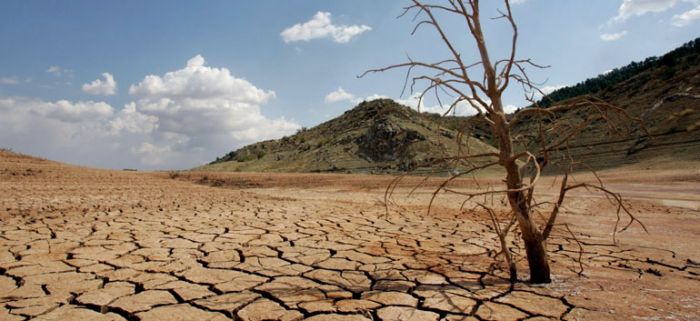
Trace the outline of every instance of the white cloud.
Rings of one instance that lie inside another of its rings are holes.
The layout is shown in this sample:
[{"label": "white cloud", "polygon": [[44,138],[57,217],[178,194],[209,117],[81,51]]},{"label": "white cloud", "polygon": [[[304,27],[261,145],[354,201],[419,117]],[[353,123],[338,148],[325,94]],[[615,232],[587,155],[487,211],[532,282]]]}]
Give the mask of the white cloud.
[{"label": "white cloud", "polygon": [[[443,115],[449,111],[449,116],[471,116],[477,114],[477,110],[466,101],[460,101],[455,107],[450,110],[451,103],[449,104],[443,101],[442,106],[438,103],[434,102],[431,104],[426,102],[426,99],[420,101],[420,109],[419,107],[420,93],[415,93],[406,98],[393,99],[395,101],[400,104],[421,112],[431,113]],[[387,95],[374,94],[363,98],[358,98],[354,100],[355,103],[359,103],[363,101],[371,101],[377,99],[392,99]],[[512,113],[518,109],[517,105],[507,104],[504,107],[504,113]],[[490,103],[490,101],[486,99],[485,103]],[[554,86],[550,88],[555,88]],[[561,88],[562,86],[556,88]]]},{"label": "white cloud", "polygon": [[510,3],[514,5],[516,5],[523,4],[527,2],[527,0],[511,0]]},{"label": "white cloud", "polygon": [[189,60],[186,67],[161,75],[148,75],[140,82],[131,86],[129,90],[136,98],[117,111],[104,102],[75,102],[65,101],[49,102],[34,98],[0,97],[0,145],[24,152],[58,160],[87,165],[117,168],[131,167],[156,169],[179,168],[188,168],[208,162],[234,149],[259,140],[276,138],[293,133],[301,126],[285,119],[269,119],[262,114],[261,106],[274,97],[274,92],[260,89],[247,81],[233,76],[228,69],[207,67],[201,55]]},{"label": "white cloud", "polygon": [[146,98],[152,101],[158,98],[179,99],[221,99],[238,103],[255,104],[263,104],[276,95],[273,91],[265,91],[257,88],[244,79],[233,77],[227,68],[213,68],[205,66],[205,62],[201,54],[189,59],[185,68],[167,73],[163,76],[151,75],[146,76],[140,83],[130,86],[129,93],[134,96]]},{"label": "white cloud", "polygon": [[[137,97],[133,107],[133,112],[157,118],[158,122],[150,136],[149,142],[154,148],[138,149],[143,161],[150,164],[159,159],[167,160],[176,159],[190,166],[209,161],[237,147],[260,140],[274,138],[293,133],[300,125],[283,119],[269,119],[262,115],[261,106],[275,97],[275,93],[258,88],[246,80],[234,77],[227,68],[215,68],[207,66],[204,57],[197,55],[189,60],[184,68],[161,75],[148,75],[140,82],[130,86],[129,93]],[[167,154],[169,157],[156,157],[148,154]]]},{"label": "white cloud", "polygon": [[623,1],[618,10],[618,15],[613,18],[613,21],[624,21],[634,16],[641,16],[650,13],[656,13],[666,11],[676,5],[677,0],[623,0]]},{"label": "white cloud", "polygon": [[87,93],[94,95],[98,95],[107,96],[116,94],[117,84],[114,79],[113,75],[107,72],[101,74],[104,79],[97,79],[91,82],[82,85],[82,90]]},{"label": "white cloud", "polygon": [[355,37],[367,31],[373,30],[371,27],[364,25],[333,25],[331,17],[331,13],[318,11],[311,20],[300,24],[296,24],[282,31],[280,35],[286,43],[301,41],[309,41],[314,39],[327,38],[331,38],[337,43],[347,43]]},{"label": "white cloud", "polygon": [[698,6],[692,9],[682,13],[678,15],[674,15],[672,19],[672,24],[677,27],[682,27],[690,24],[694,21],[700,18],[700,4]]},{"label": "white cloud", "polygon": [[328,94],[324,99],[325,103],[334,103],[342,101],[353,101],[355,100],[355,96],[345,91],[343,88],[339,87],[338,89]]},{"label": "white cloud", "polygon": [[566,87],[568,85],[548,85],[543,87],[539,89],[546,95],[551,93],[555,91],[556,90]]},{"label": "white cloud", "polygon": [[[52,102],[35,98],[19,97],[0,97],[0,146],[6,146],[18,151],[49,158],[67,161],[78,164],[88,164],[96,166],[104,165],[115,159],[121,159],[121,155],[126,153],[113,151],[112,147],[119,142],[106,131],[107,120],[115,116],[112,107],[106,103],[89,101],[81,102],[72,102],[64,100]],[[120,166],[112,162],[113,167]]]},{"label": "white cloud", "polygon": [[11,111],[13,112],[39,116],[44,118],[69,123],[74,123],[81,122],[85,120],[93,120],[111,116],[113,113],[113,109],[110,105],[103,102],[95,102],[91,101],[83,102],[72,102],[65,100],[61,100],[54,102],[48,102],[38,99],[19,97],[11,97],[0,99],[0,110],[7,112]]},{"label": "white cloud", "polygon": [[[378,99],[392,99],[388,96],[379,94],[372,94],[372,95],[362,98],[358,98],[355,100],[358,104],[359,103],[363,101],[370,101]],[[395,101],[397,100],[395,99],[394,99]]]},{"label": "white cloud", "polygon": [[55,65],[54,66],[50,66],[46,71],[48,73],[52,74],[57,77],[68,76],[72,76],[73,71],[70,69],[65,68]]},{"label": "white cloud", "polygon": [[540,87],[539,86],[539,91],[534,91],[526,93],[529,95],[531,94],[533,99],[540,99],[542,98],[542,94],[547,95],[557,90],[568,86],[566,85],[548,85]]},{"label": "white cloud", "polygon": [[141,160],[144,164],[153,166],[157,166],[163,164],[166,160],[169,155],[172,151],[170,146],[160,147],[147,142],[143,142],[139,147],[131,147],[130,151],[141,156]]},{"label": "white cloud", "polygon": [[637,16],[642,16],[651,13],[657,13],[664,12],[675,7],[677,4],[684,3],[688,3],[694,5],[695,7],[680,14],[673,15],[672,24],[678,27],[681,27],[689,24],[693,21],[700,18],[700,0],[623,0],[618,10],[617,16],[611,18],[609,22],[623,22],[632,17]]},{"label": "white cloud", "polygon": [[436,103],[429,105],[427,105],[425,100],[421,101],[419,106],[419,94],[415,94],[405,99],[400,99],[396,100],[399,104],[405,105],[422,112],[434,113],[438,114],[443,115],[449,111],[448,115],[453,116],[469,116],[474,115],[478,112],[472,107],[465,101],[460,102],[450,110],[450,104],[446,103],[442,105]]},{"label": "white cloud", "polygon": [[[392,98],[386,95],[376,94],[361,98],[357,98],[352,101],[355,103],[359,103],[363,101],[370,101],[378,99],[391,99],[400,104],[421,112],[434,113],[442,115],[446,113],[450,107],[449,103],[441,105],[437,103],[431,104],[427,104],[425,99],[421,101],[419,93],[415,93],[406,98]],[[476,114],[476,110],[463,101],[457,104],[457,106],[450,111],[449,115],[467,116]]]},{"label": "white cloud", "polygon": [[623,32],[613,33],[605,33],[600,35],[600,39],[607,42],[615,41],[620,39],[626,35],[627,35],[627,31],[621,31]]},{"label": "white cloud", "polygon": [[48,118],[68,122],[78,123],[87,120],[98,120],[113,115],[113,109],[109,104],[102,102],[95,102],[91,101],[85,102],[72,102],[65,100],[60,100],[56,102],[40,104],[40,106],[32,111]]},{"label": "white cloud", "polygon": [[20,83],[20,80],[15,77],[0,77],[0,85],[16,85]]},{"label": "white cloud", "polygon": [[119,135],[122,133],[149,134],[158,128],[158,124],[159,118],[155,116],[141,113],[136,110],[136,104],[132,102],[124,106],[123,110],[120,110],[116,117],[115,117],[109,121],[109,132],[113,135]]},{"label": "white cloud", "polygon": [[510,104],[504,106],[504,111],[506,114],[510,114],[514,112],[519,109],[517,106]]},{"label": "white cloud", "polygon": [[61,71],[63,69],[59,66],[50,66],[47,70],[48,73],[57,73]]}]

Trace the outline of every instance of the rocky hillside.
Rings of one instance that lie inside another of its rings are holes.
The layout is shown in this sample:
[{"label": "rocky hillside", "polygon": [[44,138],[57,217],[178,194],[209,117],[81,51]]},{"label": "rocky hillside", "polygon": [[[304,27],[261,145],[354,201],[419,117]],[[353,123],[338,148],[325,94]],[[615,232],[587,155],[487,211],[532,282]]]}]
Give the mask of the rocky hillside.
[{"label": "rocky hillside", "polygon": [[[303,129],[294,135],[277,140],[269,140],[246,146],[230,153],[199,169],[213,171],[259,171],[282,172],[332,172],[377,173],[433,170],[437,171],[453,169],[453,164],[436,164],[435,161],[445,156],[456,154],[459,147],[455,139],[457,132],[451,129],[441,128],[429,117],[388,99],[381,99],[362,103],[339,117],[309,129]],[[482,153],[493,150],[493,147],[471,137],[464,140],[462,148],[466,152],[467,147],[471,153]]]},{"label": "rocky hillside", "polygon": [[[630,118],[618,117],[612,112],[610,122],[599,120],[592,121],[570,142],[569,146],[560,148],[558,155],[584,163],[594,168],[606,168],[634,164],[651,168],[664,162],[664,167],[677,160],[688,161],[700,160],[700,37],[660,57],[650,57],[641,62],[635,62],[602,75],[556,91],[541,100],[539,104],[545,106],[564,104],[585,95],[597,97],[623,110]],[[462,117],[449,117],[443,121],[450,128],[468,127],[473,136],[492,144],[493,140],[485,123]],[[555,115],[564,124],[578,124],[589,120],[599,114],[595,109],[577,109]],[[525,138],[538,132],[538,122],[531,118],[514,128],[514,137]],[[545,130],[550,140],[561,139],[562,129]],[[545,128],[552,125],[544,123]]]},{"label": "rocky hillside", "polygon": [[[591,94],[624,110],[630,117],[640,119],[638,121],[612,116],[612,122],[594,121],[572,141],[569,151],[574,158],[596,168],[603,168],[636,163],[651,166],[659,162],[672,162],[676,160],[700,160],[700,38],[660,57],[651,57],[642,62],[632,64],[595,79],[552,93],[554,102],[561,98],[563,103],[577,96],[567,98],[566,93],[579,91],[583,94]],[[589,109],[564,113],[560,117],[568,122],[580,122],[595,115],[597,111]],[[532,124],[527,123],[515,129],[518,134],[524,135],[535,130]],[[610,131],[610,124],[617,130]]]}]

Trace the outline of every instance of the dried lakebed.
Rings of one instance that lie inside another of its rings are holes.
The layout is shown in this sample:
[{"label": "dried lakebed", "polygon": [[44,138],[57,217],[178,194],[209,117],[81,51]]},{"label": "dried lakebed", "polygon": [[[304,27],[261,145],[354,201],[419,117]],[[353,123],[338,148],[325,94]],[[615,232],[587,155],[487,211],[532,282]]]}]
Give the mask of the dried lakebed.
[{"label": "dried lakebed", "polygon": [[[511,285],[503,272],[490,270],[488,254],[498,247],[486,221],[450,211],[427,216],[423,209],[409,204],[387,216],[379,202],[384,189],[360,190],[317,187],[303,191],[293,188],[247,190],[211,187],[170,179],[163,175],[94,170],[3,154],[0,163],[0,320],[377,320],[652,320],[697,320],[700,309],[698,250],[682,246],[698,233],[698,214],[638,201],[644,218],[653,220],[656,212],[666,212],[667,227],[680,229],[673,233],[679,246],[648,246],[649,237],[635,229],[617,247],[609,244],[608,229],[596,236],[600,226],[571,210],[566,219],[584,231],[580,238],[589,244],[581,254],[576,243],[562,233],[550,242],[555,282],[547,286]],[[595,201],[581,199],[578,210],[610,211]],[[577,275],[579,254],[584,261],[584,276]],[[522,260],[519,271],[526,273]]]}]

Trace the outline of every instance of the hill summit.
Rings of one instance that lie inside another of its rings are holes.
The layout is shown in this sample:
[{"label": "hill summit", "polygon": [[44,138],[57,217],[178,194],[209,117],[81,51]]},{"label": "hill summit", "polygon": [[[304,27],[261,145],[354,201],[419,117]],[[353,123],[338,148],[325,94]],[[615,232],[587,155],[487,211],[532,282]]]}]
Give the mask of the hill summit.
[{"label": "hill summit", "polygon": [[[302,172],[335,172],[368,173],[400,172],[420,169],[421,165],[429,164],[447,155],[455,155],[459,146],[455,139],[457,131],[440,127],[430,115],[421,113],[387,98],[363,102],[336,118],[309,129],[302,129],[294,135],[276,140],[269,140],[249,145],[229,153],[198,170],[225,171]],[[481,153],[493,151],[493,147],[473,137],[464,138],[462,148],[469,147],[471,153]],[[440,170],[439,166],[430,166],[432,170]]]}]

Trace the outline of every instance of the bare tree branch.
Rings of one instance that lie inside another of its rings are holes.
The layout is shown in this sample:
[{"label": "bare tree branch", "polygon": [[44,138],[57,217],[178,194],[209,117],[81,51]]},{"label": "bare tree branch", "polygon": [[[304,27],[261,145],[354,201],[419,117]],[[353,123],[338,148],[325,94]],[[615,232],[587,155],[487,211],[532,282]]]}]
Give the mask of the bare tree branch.
[{"label": "bare tree branch", "polygon": [[[425,3],[421,0],[411,0],[412,4],[405,8],[401,16],[415,11],[413,34],[422,26],[432,28],[449,53],[448,59],[430,63],[414,60],[409,57],[407,62],[369,70],[359,76],[396,69],[407,69],[401,96],[409,88],[411,95],[419,85],[422,90],[416,92],[420,109],[426,94],[432,94],[441,107],[445,101],[450,104],[442,116],[448,116],[464,103],[477,112],[477,116],[465,121],[455,138],[458,146],[456,153],[429,162],[425,165],[445,164],[465,169],[453,173],[439,184],[432,194],[427,209],[429,214],[438,194],[443,192],[464,196],[460,209],[477,196],[491,197],[502,196],[504,204],[510,207],[509,224],[502,226],[494,208],[484,203],[477,203],[489,216],[500,241],[501,249],[497,256],[503,254],[509,267],[512,282],[518,279],[511,251],[507,248],[506,237],[515,224],[525,249],[530,275],[530,281],[534,283],[546,283],[551,281],[549,262],[545,241],[550,237],[569,191],[580,188],[600,192],[617,206],[617,219],[613,232],[613,242],[617,233],[636,223],[647,229],[629,210],[620,195],[607,189],[594,171],[597,183],[577,183],[570,172],[576,162],[570,152],[571,142],[593,122],[603,120],[610,132],[620,131],[639,119],[629,116],[625,110],[593,96],[583,96],[544,108],[534,101],[536,96],[546,96],[527,72],[528,68],[548,68],[517,56],[519,31],[509,0],[503,0],[502,8],[494,19],[506,22],[510,28],[509,49],[506,58],[493,60],[489,51],[481,20],[480,0],[449,0],[445,2]],[[504,169],[503,188],[482,188],[477,184],[478,190],[459,190],[449,186],[454,180],[494,166]],[[560,184],[559,193],[554,201],[537,202],[535,190],[543,171],[550,164],[567,168]],[[477,61],[470,64],[465,64],[460,47],[463,43],[449,38],[442,21],[442,14],[456,16],[466,24],[467,36]],[[502,96],[511,84],[519,84],[532,106],[516,113],[512,116],[506,115]],[[497,151],[471,154],[467,130],[476,126],[477,120],[483,127],[479,129],[488,132]],[[384,202],[388,216],[392,196],[403,175],[391,182],[385,191]],[[563,116],[582,109],[591,110],[588,117],[568,119]],[[566,225],[573,239],[580,246],[579,264],[582,257],[582,244]],[[542,218],[545,222],[541,229],[533,220],[533,216]],[[631,220],[620,228],[623,213]],[[623,119],[622,128],[611,123]],[[531,130],[519,130],[527,125],[535,125]],[[419,185],[426,183],[427,177]],[[415,192],[416,186],[408,195]]]}]

